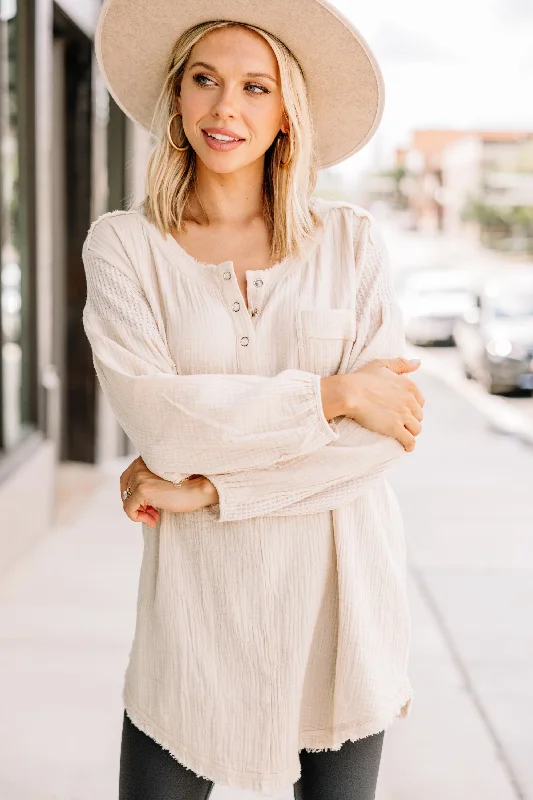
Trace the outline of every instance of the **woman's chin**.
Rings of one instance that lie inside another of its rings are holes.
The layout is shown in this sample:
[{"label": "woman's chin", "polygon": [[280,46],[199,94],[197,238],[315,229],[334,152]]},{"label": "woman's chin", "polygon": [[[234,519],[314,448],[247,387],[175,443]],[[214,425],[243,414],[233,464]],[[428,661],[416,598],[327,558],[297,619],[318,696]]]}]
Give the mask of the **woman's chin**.
[{"label": "woman's chin", "polygon": [[264,153],[259,159],[256,157],[246,157],[241,153],[237,154],[237,151],[229,152],[218,152],[212,151],[204,152],[205,148],[200,151],[196,151],[197,158],[201,161],[204,167],[210,171],[217,174],[229,174],[247,168],[256,162],[264,158]]}]

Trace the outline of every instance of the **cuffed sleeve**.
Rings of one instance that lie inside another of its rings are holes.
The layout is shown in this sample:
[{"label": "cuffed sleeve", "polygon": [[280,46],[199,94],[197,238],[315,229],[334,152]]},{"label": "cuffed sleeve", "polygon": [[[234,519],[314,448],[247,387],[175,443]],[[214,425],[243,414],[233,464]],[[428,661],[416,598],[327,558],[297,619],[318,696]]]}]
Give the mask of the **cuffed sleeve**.
[{"label": "cuffed sleeve", "polygon": [[133,270],[124,261],[113,263],[91,248],[89,237],[84,246],[83,257],[87,281],[87,300],[83,315],[84,328],[92,349],[94,366],[103,391],[120,423],[152,472],[174,483],[191,474],[230,473],[243,470],[268,468],[314,451],[338,439],[338,433],[325,420],[321,406],[320,381],[316,374],[289,368],[274,376],[211,374],[179,376],[162,332]]},{"label": "cuffed sleeve", "polygon": [[[338,508],[356,499],[378,479],[406,452],[398,440],[367,430],[350,418],[342,417],[331,422],[339,438],[320,450],[269,468],[226,474],[207,475],[219,493],[219,502],[207,509],[209,515],[220,522],[240,520],[257,516],[284,516],[314,513]],[[353,372],[375,359],[405,356],[405,344],[403,315],[396,301],[388,251],[375,219],[370,216],[364,243],[357,301],[358,333],[347,372]]]}]

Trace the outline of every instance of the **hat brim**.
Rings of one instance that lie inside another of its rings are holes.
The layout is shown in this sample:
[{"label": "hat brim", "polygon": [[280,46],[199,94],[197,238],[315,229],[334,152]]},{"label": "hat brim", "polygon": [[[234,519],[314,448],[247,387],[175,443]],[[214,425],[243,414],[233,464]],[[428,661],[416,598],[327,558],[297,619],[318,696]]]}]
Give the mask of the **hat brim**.
[{"label": "hat brim", "polygon": [[186,29],[201,22],[213,20],[228,20],[252,24],[274,35],[286,45],[297,59],[304,73],[315,131],[319,168],[323,169],[339,163],[362,149],[370,140],[379,126],[384,111],[385,89],[381,70],[368,44],[356,28],[339,11],[323,0],[174,0],[106,0],[100,12],[95,39],[97,60],[110,94],[126,115],[146,129],[151,129],[155,109],[163,84],[169,56],[177,40]]}]

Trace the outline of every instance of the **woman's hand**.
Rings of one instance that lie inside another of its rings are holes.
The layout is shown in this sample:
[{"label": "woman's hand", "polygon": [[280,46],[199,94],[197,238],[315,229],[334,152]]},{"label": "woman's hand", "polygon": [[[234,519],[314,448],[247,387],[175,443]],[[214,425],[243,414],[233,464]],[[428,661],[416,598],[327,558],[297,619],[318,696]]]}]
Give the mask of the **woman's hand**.
[{"label": "woman's hand", "polygon": [[327,419],[342,415],[352,418],[365,428],[396,438],[408,452],[414,450],[416,442],[415,437],[421,432],[423,415],[422,409],[425,403],[423,396],[416,384],[405,374],[419,368],[421,362],[412,362],[402,358],[375,360],[352,373],[322,379],[324,411]]},{"label": "woman's hand", "polygon": [[396,438],[408,452],[414,450],[416,443],[415,437],[421,432],[422,426],[424,398],[416,385],[405,373],[413,371],[419,367],[420,363],[414,363],[402,358],[395,359],[380,359],[371,362],[353,373],[344,376],[347,380],[347,408],[344,415],[352,418],[368,429]]},{"label": "woman's hand", "polygon": [[191,512],[218,502],[218,494],[212,483],[202,475],[192,475],[179,487],[169,481],[163,479],[153,473],[148,469],[141,456],[138,456],[120,476],[120,489],[121,493],[130,487],[132,493],[130,497],[123,502],[125,512],[132,521],[141,522],[155,529],[159,519],[159,510],[166,510],[176,512]]}]

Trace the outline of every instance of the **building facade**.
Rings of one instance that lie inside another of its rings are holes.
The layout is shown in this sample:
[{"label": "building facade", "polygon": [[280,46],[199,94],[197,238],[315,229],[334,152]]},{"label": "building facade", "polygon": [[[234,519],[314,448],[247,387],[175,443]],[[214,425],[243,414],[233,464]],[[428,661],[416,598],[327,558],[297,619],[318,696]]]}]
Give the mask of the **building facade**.
[{"label": "building facade", "polygon": [[469,234],[479,239],[479,224],[465,223],[462,215],[469,197],[477,197],[492,205],[508,207],[520,205],[532,206],[533,131],[475,130],[421,130],[413,130],[411,147],[396,150],[396,162],[408,170],[408,203],[416,229],[444,232],[454,235]]},{"label": "building facade", "polygon": [[90,347],[83,330],[82,315],[86,291],[81,249],[91,221],[105,211],[123,207],[132,199],[140,199],[149,137],[130,123],[108,95],[95,62],[93,40],[100,0],[0,0],[0,128],[1,132],[0,183],[2,189],[0,223],[1,262],[0,459],[0,573],[10,566],[49,530],[55,519],[58,465],[62,462],[96,464],[129,451],[128,443],[101,394],[94,371]]}]

